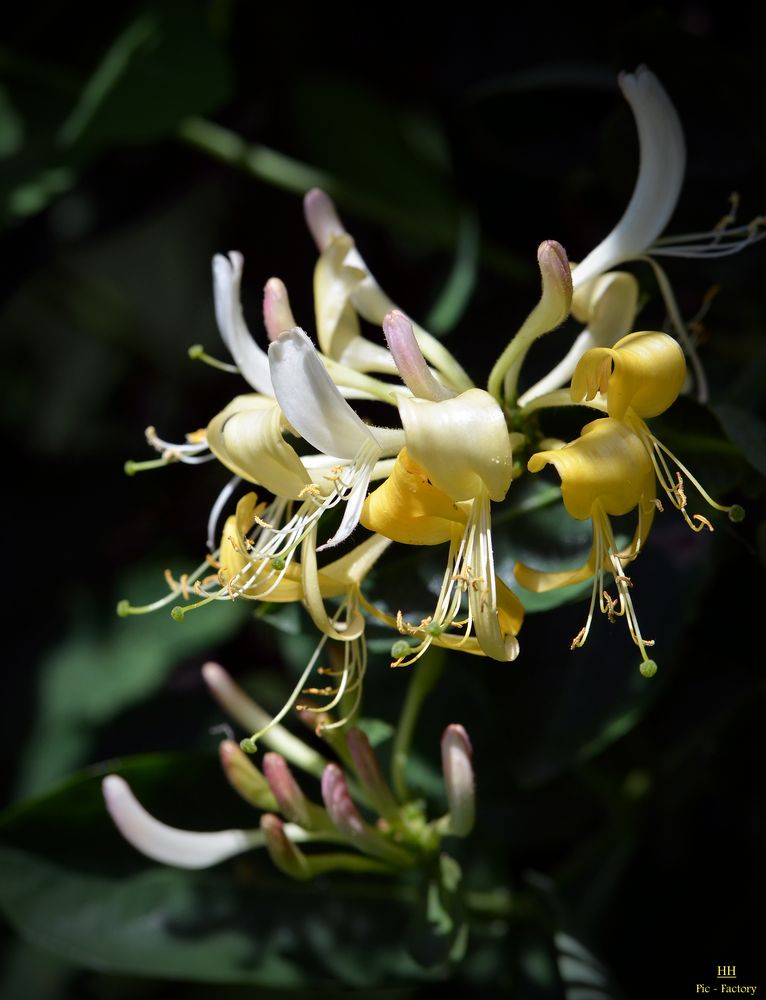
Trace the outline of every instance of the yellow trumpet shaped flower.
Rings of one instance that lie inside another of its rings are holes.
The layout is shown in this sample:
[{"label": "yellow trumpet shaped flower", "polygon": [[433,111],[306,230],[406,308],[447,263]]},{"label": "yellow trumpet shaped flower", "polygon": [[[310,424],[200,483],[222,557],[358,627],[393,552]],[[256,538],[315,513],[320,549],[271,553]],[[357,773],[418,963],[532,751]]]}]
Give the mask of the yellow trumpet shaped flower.
[{"label": "yellow trumpet shaped flower", "polygon": [[[600,609],[611,620],[625,616],[632,639],[642,652],[642,672],[650,674],[657,668],[646,654],[646,646],[652,643],[642,637],[630,594],[631,581],[625,573],[625,565],[637,556],[647,536],[655,511],[655,477],[653,464],[643,442],[626,424],[611,417],[594,420],[584,427],[580,437],[560,449],[540,452],[531,457],[528,467],[531,472],[538,472],[550,463],[560,475],[563,502],[568,513],[577,520],[591,520],[593,528],[593,545],[586,563],[578,569],[551,573],[538,571],[519,563],[515,567],[516,580],[530,591],[541,592],[581,582],[593,576],[593,590],[586,624],[572,643],[572,648],[583,646],[591,624],[597,597]],[[621,552],[617,547],[608,517],[627,514],[634,509],[638,511],[637,527],[631,545]],[[612,598],[604,586],[604,573],[612,573],[617,591],[617,598]]]},{"label": "yellow trumpet shaped flower", "polygon": [[686,365],[683,353],[678,343],[664,332],[636,332],[622,338],[611,348],[601,347],[588,350],[580,360],[573,375],[570,392],[573,402],[590,401],[599,393],[606,397],[608,415],[619,420],[624,419],[629,409],[639,417],[648,418],[659,415],[671,406],[681,391],[686,375]]}]

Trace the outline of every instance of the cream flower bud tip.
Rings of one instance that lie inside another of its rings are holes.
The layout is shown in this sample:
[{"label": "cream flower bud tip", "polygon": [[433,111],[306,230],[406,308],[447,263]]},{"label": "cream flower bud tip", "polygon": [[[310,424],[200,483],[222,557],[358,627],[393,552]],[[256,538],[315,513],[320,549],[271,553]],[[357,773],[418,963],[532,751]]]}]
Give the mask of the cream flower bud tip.
[{"label": "cream flower bud tip", "polygon": [[387,344],[403,382],[416,397],[437,401],[455,397],[455,393],[438,382],[431,373],[415,336],[412,324],[408,317],[398,310],[391,310],[385,316],[382,325]]},{"label": "cream flower bud tip", "polygon": [[274,341],[285,331],[292,328],[296,325],[291,309],[286,286],[279,278],[272,277],[267,282],[264,288],[263,305],[263,312],[264,324],[270,341]]},{"label": "cream flower bud tip", "polygon": [[309,191],[304,198],[304,213],[306,222],[319,251],[323,252],[335,238],[345,233],[345,229],[338,215],[332,199],[321,189],[316,188]]},{"label": "cream flower bud tip", "polygon": [[115,824],[125,839],[134,847],[152,860],[182,868],[199,869],[208,867],[247,850],[256,845],[256,839],[245,830],[226,830],[208,833],[201,833],[183,830],[168,826],[150,815],[137,800],[125,780],[117,775],[108,775],[101,784],[107,808]]}]

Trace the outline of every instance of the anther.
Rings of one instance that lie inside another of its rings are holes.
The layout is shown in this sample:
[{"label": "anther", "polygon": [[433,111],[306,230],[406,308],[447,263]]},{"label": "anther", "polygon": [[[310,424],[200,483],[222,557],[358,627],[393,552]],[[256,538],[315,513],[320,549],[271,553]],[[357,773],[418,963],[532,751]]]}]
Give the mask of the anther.
[{"label": "anther", "polygon": [[700,514],[693,514],[693,520],[700,522],[700,527],[696,530],[701,530],[702,526],[707,527],[710,532],[714,531],[713,525],[711,523],[708,518]]}]

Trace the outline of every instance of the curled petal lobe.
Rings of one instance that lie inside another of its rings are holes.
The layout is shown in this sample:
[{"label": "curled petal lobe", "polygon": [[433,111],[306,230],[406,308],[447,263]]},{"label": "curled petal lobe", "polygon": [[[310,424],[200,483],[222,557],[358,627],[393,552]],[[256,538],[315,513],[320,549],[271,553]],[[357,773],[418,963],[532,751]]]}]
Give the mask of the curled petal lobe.
[{"label": "curled petal lobe", "polygon": [[103,791],[108,811],[123,836],[138,850],[153,860],[180,868],[197,869],[209,867],[261,844],[262,838],[259,832],[233,829],[209,833],[200,833],[173,828],[152,817],[136,799],[127,783],[118,775],[108,775],[103,782]]},{"label": "curled petal lobe", "polygon": [[430,481],[424,469],[413,461],[405,448],[399,454],[390,477],[366,498],[361,517],[362,525],[400,543],[416,545],[434,545],[450,540],[456,526],[466,522],[466,514],[452,499]]},{"label": "curled petal lobe", "polygon": [[494,502],[504,499],[512,478],[512,456],[507,427],[501,407],[487,391],[472,388],[454,398],[436,402],[420,399],[399,398],[398,402],[406,439],[407,450],[412,459],[426,471],[431,482],[454,501],[470,500],[486,491]]},{"label": "curled petal lobe", "polygon": [[262,485],[278,496],[297,499],[311,480],[296,452],[284,439],[282,431],[284,421],[279,405],[272,399],[254,394],[236,397],[209,424],[206,432],[209,448],[228,469],[249,482]]},{"label": "curled petal lobe", "polygon": [[661,414],[674,402],[683,386],[686,374],[685,360],[680,346],[672,337],[660,332],[637,332],[622,338],[611,348],[596,348],[587,352],[578,363],[572,380],[571,393],[573,401],[592,400],[598,392],[606,397],[609,416],[622,420],[629,408],[640,417],[647,418]]},{"label": "curled petal lobe", "polygon": [[214,287],[215,313],[221,337],[243,376],[257,392],[273,397],[267,356],[254,340],[244,320],[240,298],[240,288],[244,259],[240,253],[232,252],[227,256],[215,255],[212,266]]},{"label": "curled petal lobe", "polygon": [[579,520],[591,519],[595,505],[599,507],[608,515],[626,514],[648,498],[654,500],[654,468],[650,457],[640,438],[623,423],[610,417],[605,417],[591,422],[582,429],[581,436],[560,449],[535,453],[529,460],[528,467],[531,472],[538,472],[547,464],[553,465],[560,476],[563,502],[570,515]]}]

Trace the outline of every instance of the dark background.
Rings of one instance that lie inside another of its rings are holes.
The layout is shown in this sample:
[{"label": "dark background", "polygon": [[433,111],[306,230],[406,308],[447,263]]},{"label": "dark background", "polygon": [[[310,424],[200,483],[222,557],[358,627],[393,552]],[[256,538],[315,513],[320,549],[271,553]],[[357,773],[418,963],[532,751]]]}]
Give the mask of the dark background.
[{"label": "dark background", "polygon": [[[118,598],[149,601],[162,592],[162,568],[189,569],[200,560],[207,510],[221,483],[216,469],[176,467],[125,479],[123,460],[149,457],[141,432],[150,423],[171,441],[204,424],[242,385],[186,358],[194,342],[223,358],[213,320],[209,265],[213,253],[238,248],[245,256],[244,308],[259,336],[260,289],[272,273],[286,280],[298,321],[311,330],[311,278],[315,252],[302,220],[299,186],[277,169],[278,185],[193,148],[187,121],[198,114],[322,173],[374,273],[396,301],[440,331],[478,384],[536,299],[535,248],[553,237],[577,260],[605,235],[624,210],[635,180],[637,148],[631,115],[616,86],[616,73],[647,63],[676,103],[688,139],[688,173],[671,232],[707,230],[726,212],[731,190],[742,196],[742,222],[764,209],[763,42],[754,25],[705,4],[651,7],[602,19],[571,9],[535,8],[484,17],[480,8],[418,23],[409,11],[221,3],[116,4],[89,13],[52,1],[7,13],[0,47],[3,265],[0,281],[3,357],[0,411],[4,433],[8,614],[2,726],[3,778],[8,802],[44,793],[81,766],[127,754],[214,750],[216,716],[202,688],[198,666],[212,654],[275,698],[306,647],[228,607],[177,627],[166,615],[121,621],[113,616]],[[627,998],[658,993],[658,971],[678,991],[713,980],[716,964],[736,964],[741,982],[763,984],[762,870],[765,816],[760,776],[763,682],[759,602],[763,589],[763,440],[742,456],[713,416],[682,400],[662,425],[711,492],[748,507],[747,522],[697,539],[665,514],[642,560],[638,596],[642,625],[664,645],[660,674],[646,687],[628,638],[600,620],[576,664],[566,648],[585,614],[582,603],[528,618],[516,664],[452,660],[423,720],[417,748],[434,762],[439,732],[448,721],[463,721],[474,739],[480,798],[479,828],[463,850],[463,865],[478,881],[507,883],[551,913],[564,909]],[[685,315],[693,315],[711,284],[722,285],[706,325],[702,355],[717,401],[759,412],[765,395],[763,245],[728,259],[667,265]],[[101,967],[97,946],[71,970],[8,928],[3,997],[161,997],[170,987]],[[539,914],[497,932],[497,978],[469,969],[448,971],[465,990],[537,997],[564,995],[548,974]],[[468,219],[478,224],[482,258],[463,308],[434,310],[447,280]],[[210,797],[176,788],[176,812],[200,830],[248,820],[210,778]],[[382,654],[367,699],[392,722],[407,679],[389,672]],[[104,825],[83,852],[124,859],[126,850]],[[252,986],[185,985],[188,996],[244,995]],[[569,333],[554,334],[531,363],[533,369],[565,349]],[[647,295],[646,315],[661,325],[662,310],[648,275],[638,271]],[[98,90],[91,77],[112,46],[113,58]],[[545,520],[525,526],[545,535]]]}]

